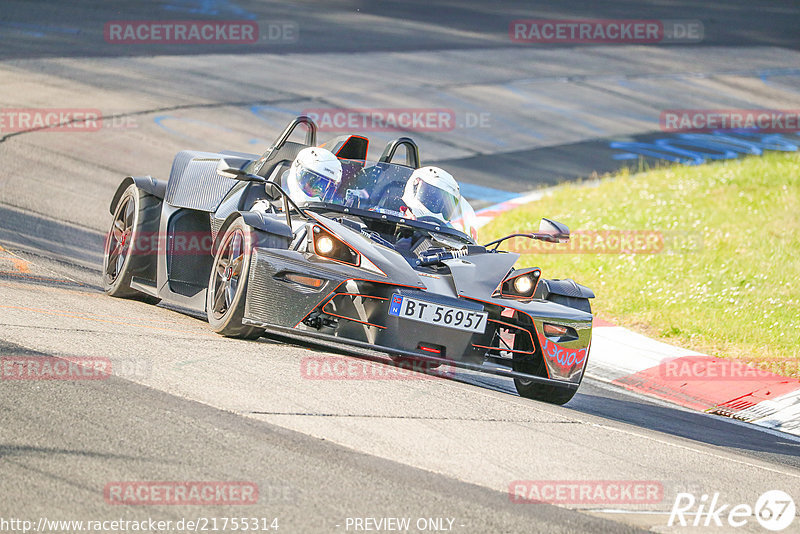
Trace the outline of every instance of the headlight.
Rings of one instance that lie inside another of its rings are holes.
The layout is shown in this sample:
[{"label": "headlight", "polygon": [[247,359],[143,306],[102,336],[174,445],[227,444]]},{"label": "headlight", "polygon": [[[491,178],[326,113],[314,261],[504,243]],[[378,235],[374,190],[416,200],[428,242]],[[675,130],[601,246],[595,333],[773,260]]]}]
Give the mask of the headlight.
[{"label": "headlight", "polygon": [[526,275],[518,277],[514,279],[513,285],[516,292],[522,295],[530,294],[534,284],[530,276]]},{"label": "headlight", "polygon": [[320,236],[316,241],[316,249],[320,254],[325,255],[330,254],[333,250],[334,244],[331,238],[327,236]]},{"label": "headlight", "polygon": [[364,256],[341,238],[335,234],[321,223],[312,223],[309,228],[308,237],[307,250],[322,258],[360,268],[381,276],[386,277],[386,274],[368,258]]},{"label": "headlight", "polygon": [[359,253],[354,250],[348,245],[325,229],[320,226],[314,224],[312,234],[313,252],[319,256],[350,265],[358,267],[361,262],[361,257]]},{"label": "headlight", "polygon": [[538,268],[535,268],[514,272],[503,281],[495,295],[506,298],[525,299],[532,299],[541,274],[541,272]]}]

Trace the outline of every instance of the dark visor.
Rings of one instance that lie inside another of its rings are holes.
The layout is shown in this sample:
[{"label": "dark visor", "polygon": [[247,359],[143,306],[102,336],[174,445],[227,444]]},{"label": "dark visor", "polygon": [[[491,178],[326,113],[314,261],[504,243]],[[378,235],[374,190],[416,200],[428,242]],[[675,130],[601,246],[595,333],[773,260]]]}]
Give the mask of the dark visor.
[{"label": "dark visor", "polygon": [[415,196],[430,212],[441,214],[446,221],[450,219],[457,207],[459,202],[458,198],[440,188],[427,183],[423,180],[419,180],[415,187]]},{"label": "dark visor", "polygon": [[301,169],[298,173],[298,181],[302,191],[311,198],[319,197],[323,202],[329,200],[333,195],[336,189],[336,182],[332,179],[307,169]]}]

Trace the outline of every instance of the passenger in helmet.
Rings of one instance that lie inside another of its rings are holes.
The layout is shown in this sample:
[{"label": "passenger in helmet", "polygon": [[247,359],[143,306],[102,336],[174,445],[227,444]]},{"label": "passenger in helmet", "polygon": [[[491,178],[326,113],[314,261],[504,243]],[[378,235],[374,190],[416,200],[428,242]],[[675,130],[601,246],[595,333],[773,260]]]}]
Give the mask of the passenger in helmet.
[{"label": "passenger in helmet", "polygon": [[342,165],[338,158],[329,150],[318,147],[308,147],[300,151],[288,171],[284,174],[283,185],[292,200],[299,205],[309,202],[327,202],[331,200],[342,180]]},{"label": "passenger in helmet", "polygon": [[416,220],[425,217],[433,217],[444,223],[448,222],[457,214],[461,197],[458,184],[451,174],[438,167],[428,166],[414,171],[407,181],[402,198],[408,211]]}]

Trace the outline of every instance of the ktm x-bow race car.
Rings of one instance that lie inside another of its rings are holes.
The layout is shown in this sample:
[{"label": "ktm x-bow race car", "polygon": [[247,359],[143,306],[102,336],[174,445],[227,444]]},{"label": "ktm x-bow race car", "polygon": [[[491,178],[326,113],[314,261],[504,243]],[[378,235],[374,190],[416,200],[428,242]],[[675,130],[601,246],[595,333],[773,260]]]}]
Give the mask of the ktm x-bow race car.
[{"label": "ktm x-bow race car", "polygon": [[[112,296],[138,299],[153,303],[163,301],[206,314],[212,329],[220,335],[251,339],[267,334],[383,352],[395,359],[453,366],[513,378],[520,396],[563,405],[577,391],[587,364],[592,329],[591,291],[571,280],[543,279],[539,268],[513,268],[520,255],[498,249],[507,238],[522,237],[562,243],[570,237],[568,228],[543,218],[538,233],[513,235],[485,245],[476,244],[468,220],[447,223],[436,218],[407,216],[401,197],[410,175],[420,166],[417,145],[406,136],[390,142],[377,162],[367,161],[368,138],[356,135],[340,136],[324,144],[342,163],[342,180],[335,193],[323,202],[295,203],[282,185],[281,179],[301,149],[316,146],[316,124],[303,115],[293,120],[262,156],[226,151],[218,153],[183,151],[176,155],[167,181],[146,176],[124,178],[111,201],[112,225],[106,240],[103,270],[105,291]],[[289,141],[298,124],[306,126],[305,142]],[[392,161],[401,146],[406,155],[402,163]],[[465,208],[462,219],[473,215]]]}]

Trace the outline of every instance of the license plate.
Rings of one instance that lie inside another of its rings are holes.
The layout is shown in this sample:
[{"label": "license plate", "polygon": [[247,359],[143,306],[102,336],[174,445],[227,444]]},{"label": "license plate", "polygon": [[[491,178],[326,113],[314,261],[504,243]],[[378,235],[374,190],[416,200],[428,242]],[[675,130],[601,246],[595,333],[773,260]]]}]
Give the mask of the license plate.
[{"label": "license plate", "polygon": [[455,307],[445,306],[421,300],[394,294],[392,298],[388,314],[394,316],[440,326],[478,333],[485,333],[487,312],[476,312]]}]

